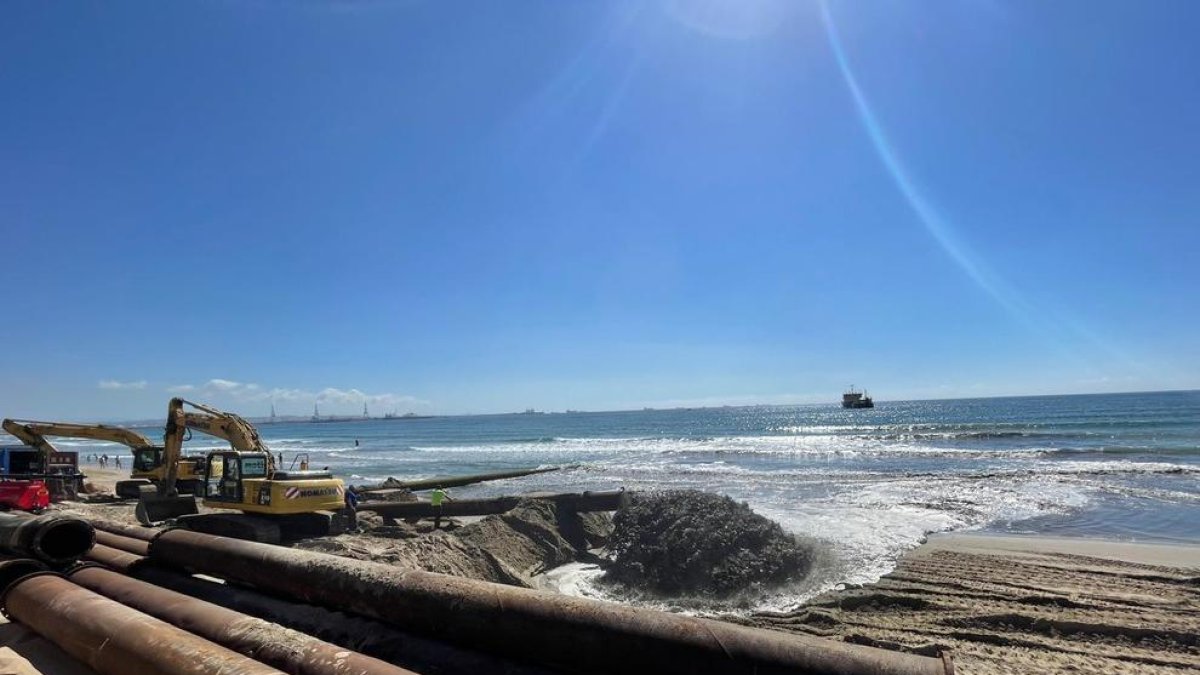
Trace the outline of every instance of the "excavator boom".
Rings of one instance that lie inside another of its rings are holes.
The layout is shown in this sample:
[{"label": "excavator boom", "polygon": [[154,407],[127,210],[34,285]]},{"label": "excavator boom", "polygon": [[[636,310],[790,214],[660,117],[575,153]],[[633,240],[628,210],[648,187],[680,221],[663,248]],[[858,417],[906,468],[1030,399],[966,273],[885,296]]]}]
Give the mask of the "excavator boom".
[{"label": "excavator boom", "polygon": [[120,427],[97,424],[84,424],[23,420],[5,419],[2,423],[4,430],[20,439],[27,444],[36,447],[49,444],[44,436],[53,436],[83,438],[119,443],[131,448],[153,446],[152,442],[144,436],[132,430]]},{"label": "excavator boom", "polygon": [[41,451],[44,456],[57,451],[46,437],[83,438],[126,445],[133,454],[132,469],[130,479],[118,481],[115,486],[118,496],[137,498],[141,486],[162,481],[165,473],[174,468],[177,478],[193,489],[198,484],[197,461],[190,459],[180,459],[177,466],[164,466],[163,450],[142,434],[127,428],[100,424],[86,424],[61,422],[5,419],[2,424],[5,430],[28,445]]},{"label": "excavator boom", "polygon": [[[194,430],[229,441],[230,450],[209,452],[204,469],[204,503],[206,507],[237,511],[242,513],[211,513],[178,520],[184,527],[229,536],[247,535],[260,541],[274,541],[301,533],[326,534],[342,526],[333,512],[343,509],[344,484],[326,471],[277,471],[274,454],[262,440],[254,426],[240,416],[179,398],[170,400],[164,442],[165,459],[168,463],[177,462],[188,430]],[[181,498],[173,488],[173,475],[169,474],[158,492],[143,491],[137,510],[138,521],[150,525],[197,511],[194,499]]]}]

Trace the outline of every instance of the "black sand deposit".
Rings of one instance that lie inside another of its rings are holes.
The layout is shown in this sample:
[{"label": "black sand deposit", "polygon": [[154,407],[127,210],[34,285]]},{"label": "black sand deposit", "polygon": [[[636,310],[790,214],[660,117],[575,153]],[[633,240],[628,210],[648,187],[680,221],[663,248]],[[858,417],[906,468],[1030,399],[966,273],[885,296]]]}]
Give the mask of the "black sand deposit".
[{"label": "black sand deposit", "polygon": [[813,565],[813,552],[811,546],[796,539],[776,523],[751,511],[748,505],[720,495],[689,490],[634,493],[626,506],[616,513],[608,546],[612,559],[603,579],[635,590],[666,596],[700,595],[723,598],[747,591],[780,585],[804,578]]}]

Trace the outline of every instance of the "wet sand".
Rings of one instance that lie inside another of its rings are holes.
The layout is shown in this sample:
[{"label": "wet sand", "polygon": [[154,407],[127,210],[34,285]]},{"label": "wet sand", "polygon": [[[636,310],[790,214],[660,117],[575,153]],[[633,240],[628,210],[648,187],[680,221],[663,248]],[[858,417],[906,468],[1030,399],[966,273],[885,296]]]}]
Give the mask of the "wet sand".
[{"label": "wet sand", "polygon": [[127,480],[130,476],[130,469],[124,461],[123,466],[120,470],[111,465],[105,468],[100,468],[98,464],[89,464],[85,462],[80,466],[80,470],[85,476],[85,485],[91,483],[98,491],[109,492],[114,492],[116,483],[120,480]]},{"label": "wet sand", "polygon": [[[985,675],[1037,673],[1188,673],[1200,671],[1200,546],[1148,544],[1037,536],[948,535],[935,537],[903,559],[896,570],[875,584],[828,593],[795,612],[732,618],[735,622],[932,655],[949,648],[958,673]],[[325,540],[348,549],[328,552],[355,557],[357,547],[374,560],[381,554],[375,548],[392,544],[385,539],[358,535]],[[132,509],[126,504],[92,504],[71,510],[116,520],[132,520]],[[128,475],[125,470],[84,466],[89,481],[102,490]],[[422,551],[444,535],[416,539]],[[544,550],[514,560],[538,562]],[[488,577],[465,568],[457,574]],[[397,559],[392,564],[411,567],[412,561]]]},{"label": "wet sand", "polygon": [[761,626],[931,654],[944,647],[951,650],[958,673],[986,675],[1005,673],[1180,673],[1200,671],[1200,546],[1153,545],[1066,538],[953,535],[936,537],[903,559],[896,570],[874,585],[828,593],[796,612],[754,616],[750,622]]}]

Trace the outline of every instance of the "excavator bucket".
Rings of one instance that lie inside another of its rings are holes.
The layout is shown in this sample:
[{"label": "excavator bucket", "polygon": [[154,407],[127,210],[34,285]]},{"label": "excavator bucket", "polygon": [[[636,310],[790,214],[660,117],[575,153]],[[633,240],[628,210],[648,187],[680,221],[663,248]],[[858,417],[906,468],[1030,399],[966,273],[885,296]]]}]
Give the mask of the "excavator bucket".
[{"label": "excavator bucket", "polygon": [[169,520],[198,513],[198,506],[194,495],[182,495],[168,496],[159,494],[151,487],[142,491],[135,509],[136,518],[143,526],[153,526]]}]

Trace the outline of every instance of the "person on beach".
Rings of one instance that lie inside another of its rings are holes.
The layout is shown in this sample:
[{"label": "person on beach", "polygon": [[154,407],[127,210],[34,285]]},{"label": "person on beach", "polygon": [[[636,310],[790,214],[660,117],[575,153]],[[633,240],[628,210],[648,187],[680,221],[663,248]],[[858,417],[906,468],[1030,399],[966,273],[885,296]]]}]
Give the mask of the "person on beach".
[{"label": "person on beach", "polygon": [[443,502],[451,499],[448,492],[439,486],[432,491],[430,500],[431,506],[435,507],[434,526],[435,530],[440,528],[441,513]]},{"label": "person on beach", "polygon": [[115,468],[120,469],[122,465],[121,464],[121,460],[120,456],[116,456],[115,461]]},{"label": "person on beach", "polygon": [[345,508],[348,521],[349,531],[358,532],[357,511],[358,495],[352,485],[347,485],[344,496]]}]

